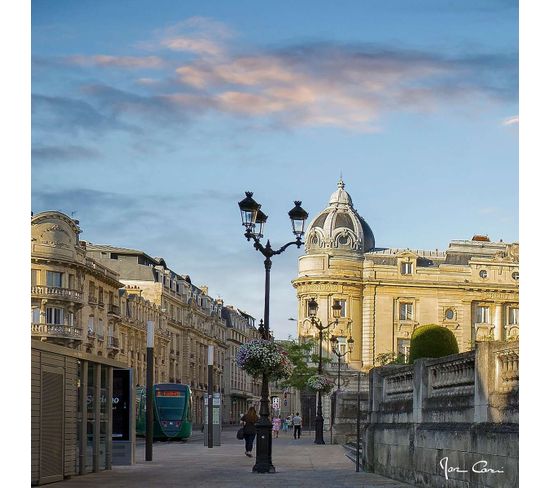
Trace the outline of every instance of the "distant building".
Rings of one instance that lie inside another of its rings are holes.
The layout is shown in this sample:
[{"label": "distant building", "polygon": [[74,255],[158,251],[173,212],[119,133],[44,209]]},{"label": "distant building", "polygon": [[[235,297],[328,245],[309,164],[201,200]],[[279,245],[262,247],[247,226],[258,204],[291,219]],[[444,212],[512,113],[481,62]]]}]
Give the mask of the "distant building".
[{"label": "distant building", "polygon": [[214,346],[214,392],[225,394],[223,387],[224,364],[227,353],[226,334],[226,325],[221,315],[222,304],[208,295],[208,287],[196,287],[188,276],[179,274],[170,269],[163,258],[154,258],[142,251],[119,247],[86,243],[87,251],[96,261],[117,272],[128,293],[137,293],[157,306],[166,317],[169,338],[168,369],[167,382],[190,384],[193,394],[193,422],[198,425],[203,423],[204,398],[207,392],[207,371],[208,345]]},{"label": "distant building", "polygon": [[250,376],[237,366],[236,361],[237,351],[241,345],[251,340],[260,338],[260,334],[255,325],[255,319],[248,314],[230,305],[222,307],[222,318],[226,321],[227,329],[227,341],[228,351],[225,368],[226,375],[225,382],[226,400],[223,406],[224,420],[232,424],[239,423],[241,416],[246,413],[250,406],[254,406],[259,412],[259,404],[261,392],[261,380]]},{"label": "distant building", "polygon": [[432,323],[447,327],[455,334],[461,351],[472,349],[476,341],[515,339],[519,337],[519,245],[515,243],[491,242],[487,236],[475,236],[469,240],[453,240],[446,251],[376,248],[373,231],[353,206],[351,197],[340,179],[337,189],[330,198],[329,205],[312,220],[305,235],[305,255],[299,258],[299,275],[293,282],[298,298],[298,337],[318,336],[304,320],[307,316],[307,300],[313,296],[319,304],[318,316],[324,324],[332,321],[331,306],[336,299],[342,306],[342,318],[331,333],[339,337],[340,350],[346,349],[346,337],[351,336],[354,340],[354,351],[344,359],[352,369],[368,369],[374,365],[379,355],[388,353],[408,355],[411,335],[415,328],[421,325]]}]

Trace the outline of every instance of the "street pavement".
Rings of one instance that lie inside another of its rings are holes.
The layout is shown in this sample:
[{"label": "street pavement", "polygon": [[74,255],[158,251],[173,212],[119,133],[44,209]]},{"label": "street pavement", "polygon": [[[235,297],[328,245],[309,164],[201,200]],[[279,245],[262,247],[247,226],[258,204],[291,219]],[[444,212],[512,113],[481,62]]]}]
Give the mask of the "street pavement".
[{"label": "street pavement", "polygon": [[80,476],[50,485],[60,488],[78,487],[125,488],[157,487],[168,488],[176,487],[209,488],[225,487],[229,488],[246,487],[308,488],[333,487],[354,488],[358,487],[379,488],[395,488],[412,486],[374,474],[355,471],[355,464],[346,457],[344,447],[337,445],[317,445],[313,443],[314,436],[312,432],[304,432],[301,439],[294,440],[292,434],[280,432],[279,437],[273,439],[272,459],[277,473],[253,473],[254,458],[247,458],[244,453],[244,441],[236,440],[236,428],[225,428],[222,432],[221,445],[210,448],[204,447],[202,433],[195,433],[187,442],[154,442],[153,461],[145,462],[144,442],[139,439],[136,451],[136,464],[132,466],[115,466],[112,470]]}]

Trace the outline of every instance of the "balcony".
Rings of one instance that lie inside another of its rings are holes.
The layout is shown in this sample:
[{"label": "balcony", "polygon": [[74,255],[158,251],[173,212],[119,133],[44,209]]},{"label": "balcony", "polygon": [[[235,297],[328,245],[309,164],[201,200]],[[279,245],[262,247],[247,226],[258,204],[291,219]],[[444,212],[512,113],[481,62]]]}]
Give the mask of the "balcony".
[{"label": "balcony", "polygon": [[119,353],[120,349],[119,344],[119,340],[117,337],[109,336],[107,338],[107,346],[108,354],[110,357],[114,357]]},{"label": "balcony", "polygon": [[33,337],[37,337],[43,340],[53,339],[53,342],[60,340],[64,342],[69,341],[69,342],[82,341],[82,329],[72,326],[61,324],[46,324],[42,323],[38,324],[34,323],[31,326],[31,333]]},{"label": "balcony", "polygon": [[110,304],[109,303],[107,313],[118,317],[120,316],[120,308],[118,305]]},{"label": "balcony", "polygon": [[88,298],[88,303],[92,305],[97,305],[98,302],[96,297],[93,295],[89,295]]},{"label": "balcony", "polygon": [[64,300],[79,303],[83,303],[83,297],[82,293],[76,290],[65,288],[37,285],[31,287],[31,296],[37,298],[44,298]]}]

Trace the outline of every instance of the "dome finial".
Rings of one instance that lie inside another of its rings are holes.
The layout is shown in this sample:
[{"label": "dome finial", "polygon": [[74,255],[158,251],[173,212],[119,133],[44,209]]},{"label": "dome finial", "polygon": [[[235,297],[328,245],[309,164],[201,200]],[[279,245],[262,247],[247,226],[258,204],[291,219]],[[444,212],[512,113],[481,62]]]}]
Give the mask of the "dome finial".
[{"label": "dome finial", "polygon": [[345,188],[345,184],[342,177],[342,171],[340,171],[340,177],[337,186],[339,187],[337,188],[343,189]]}]

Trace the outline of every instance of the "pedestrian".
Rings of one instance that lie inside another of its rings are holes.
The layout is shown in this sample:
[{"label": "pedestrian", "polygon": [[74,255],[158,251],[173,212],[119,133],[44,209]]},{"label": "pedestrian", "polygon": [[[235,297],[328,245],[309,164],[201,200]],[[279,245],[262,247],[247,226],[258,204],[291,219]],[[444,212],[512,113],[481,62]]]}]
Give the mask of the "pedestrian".
[{"label": "pedestrian", "polygon": [[302,417],[301,419],[300,415],[298,411],[295,416],[292,418],[292,422],[294,427],[294,439],[300,439],[301,435]]},{"label": "pedestrian", "polygon": [[272,428],[274,435],[275,433],[275,438],[278,438],[279,431],[281,427],[281,419],[279,415],[278,415],[274,417],[272,421]]},{"label": "pedestrian", "polygon": [[288,431],[289,423],[288,418],[284,418],[282,422],[282,430],[283,432],[287,432]]},{"label": "pedestrian", "polygon": [[255,408],[252,405],[248,410],[246,414],[241,417],[241,421],[244,425],[243,430],[244,430],[245,450],[245,455],[252,458],[252,451],[254,439],[256,435],[256,425],[258,418]]}]

